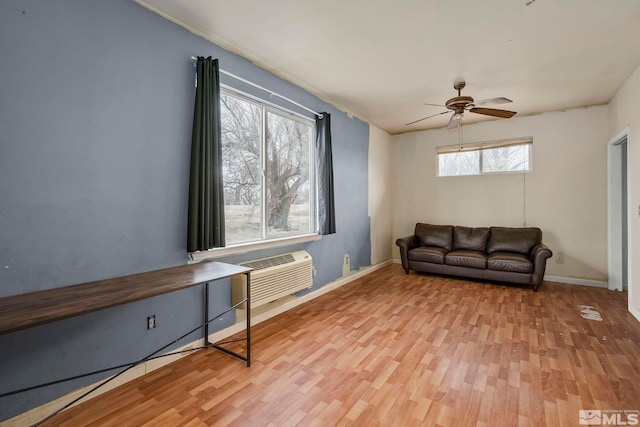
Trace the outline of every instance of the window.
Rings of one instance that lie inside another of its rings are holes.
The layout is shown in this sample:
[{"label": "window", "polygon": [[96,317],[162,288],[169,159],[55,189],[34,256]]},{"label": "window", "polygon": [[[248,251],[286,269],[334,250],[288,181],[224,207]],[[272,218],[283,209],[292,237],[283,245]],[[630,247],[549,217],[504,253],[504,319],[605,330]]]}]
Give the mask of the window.
[{"label": "window", "polygon": [[315,229],[315,188],[312,162],[314,129],[314,123],[310,120],[297,117],[292,114],[224,90],[221,96],[223,179],[225,206],[226,244],[231,245],[312,233]]},{"label": "window", "polygon": [[531,171],[531,156],[532,138],[523,138],[476,143],[463,145],[441,146],[437,148],[438,176],[456,176]]}]

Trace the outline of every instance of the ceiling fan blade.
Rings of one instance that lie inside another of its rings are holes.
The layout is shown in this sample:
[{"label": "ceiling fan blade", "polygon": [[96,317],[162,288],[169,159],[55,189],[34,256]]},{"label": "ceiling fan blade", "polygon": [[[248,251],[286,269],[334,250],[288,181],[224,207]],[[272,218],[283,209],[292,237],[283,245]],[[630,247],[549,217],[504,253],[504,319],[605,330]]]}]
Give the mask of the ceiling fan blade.
[{"label": "ceiling fan blade", "polygon": [[498,98],[494,98],[482,100],[474,102],[474,106],[491,105],[501,104],[508,103],[513,102],[513,101],[507,98],[503,97],[496,97]]},{"label": "ceiling fan blade", "polygon": [[470,112],[480,114],[496,117],[505,118],[509,118],[513,117],[517,113],[512,111],[496,109],[486,108],[478,108],[474,107],[469,110]]},{"label": "ceiling fan blade", "polygon": [[424,103],[424,105],[432,106],[445,107],[447,106],[440,104],[427,103]]},{"label": "ceiling fan blade", "polygon": [[409,123],[405,124],[405,126],[408,126],[419,122],[427,119],[433,117],[444,114],[449,113],[449,111],[446,111],[432,115],[416,120]]},{"label": "ceiling fan blade", "polygon": [[453,129],[458,127],[461,119],[463,117],[459,114],[453,114],[448,124],[447,129]]}]

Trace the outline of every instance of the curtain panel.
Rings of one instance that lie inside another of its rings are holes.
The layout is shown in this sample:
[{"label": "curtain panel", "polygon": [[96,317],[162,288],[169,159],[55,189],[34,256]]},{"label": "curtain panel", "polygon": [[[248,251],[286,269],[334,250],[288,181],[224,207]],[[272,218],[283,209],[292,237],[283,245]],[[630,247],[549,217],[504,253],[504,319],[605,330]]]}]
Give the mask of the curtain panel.
[{"label": "curtain panel", "polygon": [[196,62],[197,74],[191,150],[188,213],[187,246],[187,252],[203,251],[216,247],[225,247],[225,227],[222,162],[220,100],[219,64],[217,59],[198,57]]},{"label": "curtain panel", "polygon": [[318,210],[319,228],[320,234],[325,235],[336,233],[335,207],[334,198],[334,187],[331,132],[330,121],[330,113],[323,112],[322,118],[316,117],[316,161],[318,197]]}]

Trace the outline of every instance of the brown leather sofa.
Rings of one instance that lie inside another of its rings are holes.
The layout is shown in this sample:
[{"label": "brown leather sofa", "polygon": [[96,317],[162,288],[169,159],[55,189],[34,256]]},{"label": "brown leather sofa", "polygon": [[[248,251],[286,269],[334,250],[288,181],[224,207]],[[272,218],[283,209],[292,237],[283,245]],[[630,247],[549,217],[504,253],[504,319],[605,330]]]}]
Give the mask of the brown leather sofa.
[{"label": "brown leather sofa", "polygon": [[411,269],[421,272],[449,275],[532,286],[536,293],[543,280],[547,259],[552,256],[552,251],[542,243],[542,232],[539,228],[479,227],[474,228],[459,226],[422,224],[418,222],[413,235],[398,239],[395,243],[399,246],[403,269],[408,274]]}]

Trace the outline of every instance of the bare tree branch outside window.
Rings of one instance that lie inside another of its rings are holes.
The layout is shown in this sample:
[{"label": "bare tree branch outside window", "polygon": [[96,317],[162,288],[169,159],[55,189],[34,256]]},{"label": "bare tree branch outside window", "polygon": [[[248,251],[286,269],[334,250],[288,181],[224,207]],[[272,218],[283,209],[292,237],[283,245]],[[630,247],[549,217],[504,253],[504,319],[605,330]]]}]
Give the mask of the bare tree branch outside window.
[{"label": "bare tree branch outside window", "polygon": [[473,175],[479,174],[479,151],[464,151],[458,152],[441,154],[438,156],[439,176],[450,176]]},{"label": "bare tree branch outside window", "polygon": [[488,173],[493,172],[522,171],[529,170],[529,145],[520,145],[516,146],[511,146],[488,149],[482,151],[483,160],[482,165],[483,172]]}]

